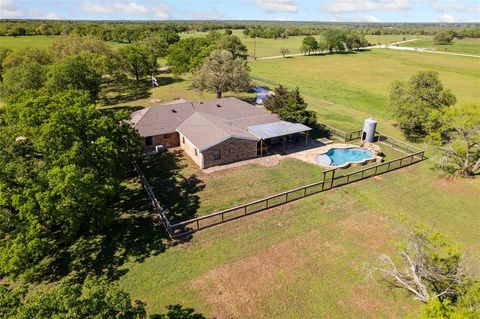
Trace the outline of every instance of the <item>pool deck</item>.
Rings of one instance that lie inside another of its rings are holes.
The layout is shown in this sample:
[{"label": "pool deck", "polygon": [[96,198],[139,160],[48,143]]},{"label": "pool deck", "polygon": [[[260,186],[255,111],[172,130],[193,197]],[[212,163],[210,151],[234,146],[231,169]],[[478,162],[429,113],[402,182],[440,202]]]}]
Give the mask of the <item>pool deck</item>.
[{"label": "pool deck", "polygon": [[299,150],[295,152],[287,153],[286,157],[297,159],[302,161],[320,166],[326,168],[339,168],[337,167],[333,167],[320,165],[315,159],[316,155],[321,154],[328,152],[331,148],[346,148],[359,147],[359,145],[344,143],[333,143],[331,144],[318,146],[313,148],[309,148],[304,150]]}]

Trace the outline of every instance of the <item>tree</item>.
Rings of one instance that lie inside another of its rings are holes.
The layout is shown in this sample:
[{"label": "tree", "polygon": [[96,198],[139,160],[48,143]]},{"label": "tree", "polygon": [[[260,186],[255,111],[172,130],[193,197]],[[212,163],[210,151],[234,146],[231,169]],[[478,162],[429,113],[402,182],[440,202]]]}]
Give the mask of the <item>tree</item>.
[{"label": "tree", "polygon": [[310,55],[309,54],[312,52],[316,52],[318,49],[318,43],[313,36],[307,36],[303,39],[302,44],[301,49],[300,49],[302,53]]},{"label": "tree", "polygon": [[449,108],[445,111],[444,128],[445,135],[448,142],[442,147],[444,154],[439,165],[436,167],[449,174],[459,173],[463,177],[470,177],[480,170],[480,104],[471,104],[459,104]]},{"label": "tree", "polygon": [[21,65],[35,62],[42,65],[48,65],[52,63],[52,58],[48,51],[41,49],[30,48],[26,48],[21,50],[15,51],[11,53],[7,56],[3,62],[3,68],[6,70],[12,68],[17,67]]},{"label": "tree", "polygon": [[95,57],[89,53],[85,52],[81,54],[70,56],[51,65],[49,68],[47,75],[46,87],[49,92],[54,93],[72,89],[77,90],[82,90],[88,92],[93,102],[97,98],[100,88],[102,73],[96,67],[95,62]]},{"label": "tree", "polygon": [[316,124],[316,113],[312,111],[307,110],[308,105],[300,94],[298,87],[293,92],[281,85],[275,89],[274,92],[264,103],[264,107],[271,112],[279,115],[282,120],[299,123],[308,125],[312,125]]},{"label": "tree", "polygon": [[112,318],[133,319],[142,319],[146,318],[145,304],[137,300],[132,302],[130,295],[119,288],[116,284],[110,283],[105,280],[88,277],[82,284],[77,283],[70,279],[65,279],[51,289],[42,288],[31,291],[27,298],[25,289],[21,290],[11,288],[5,285],[1,285],[0,288],[3,297],[0,297],[0,309],[5,308],[8,312],[8,318],[19,319],[65,318],[74,319]]},{"label": "tree", "polygon": [[120,48],[119,53],[123,61],[126,71],[134,75],[137,82],[143,77],[149,73],[150,69],[150,62],[147,54],[141,46],[129,45],[124,47]]},{"label": "tree", "polygon": [[280,52],[285,59],[285,56],[289,54],[290,52],[288,48],[280,48]]},{"label": "tree", "polygon": [[392,87],[390,95],[390,106],[394,111],[396,120],[404,134],[408,139],[425,138],[429,133],[438,131],[442,124],[441,119],[441,115],[445,108],[455,104],[456,100],[455,96],[449,89],[444,89],[439,77],[438,73],[431,71],[421,71],[411,77],[407,83],[395,82]]},{"label": "tree", "polygon": [[223,50],[216,50],[211,53],[199,70],[195,73],[193,81],[193,86],[202,91],[206,90],[215,92],[217,94],[217,98],[221,98],[223,92],[230,91],[241,91],[249,89],[251,85],[250,81],[249,70],[247,66],[243,60],[234,57],[229,51]]},{"label": "tree", "polygon": [[12,52],[9,48],[1,47],[0,48],[0,83],[3,82],[3,75],[2,77],[3,70],[3,66],[2,66],[4,61],[8,55]]},{"label": "tree", "polygon": [[16,67],[11,68],[7,70],[4,75],[4,80],[1,87],[2,96],[7,99],[13,95],[27,90],[35,89],[39,89],[43,87],[45,83],[46,79],[47,67],[36,62],[29,62],[31,63],[22,64]]},{"label": "tree", "polygon": [[464,258],[459,250],[448,244],[442,234],[420,227],[405,229],[406,241],[400,245],[402,265],[395,263],[393,258],[385,254],[380,256],[380,265],[370,266],[370,275],[377,274],[391,286],[405,290],[415,299],[424,303],[422,314],[424,318],[464,318],[460,316],[448,316],[447,313],[466,314],[480,314],[480,299],[475,299],[480,296],[480,283],[469,276],[465,268]]},{"label": "tree", "polygon": [[167,62],[170,67],[175,74],[181,74],[194,71],[200,65],[204,58],[208,56],[206,50],[210,44],[205,38],[197,37],[193,37],[180,40],[169,48],[167,58]]},{"label": "tree", "polygon": [[440,45],[450,44],[453,40],[453,34],[450,32],[437,32],[433,38],[434,43]]},{"label": "tree", "polygon": [[86,92],[67,91],[54,95],[33,91],[15,96],[5,107],[4,125],[0,126],[0,275],[22,276],[29,280],[42,276],[60,250],[72,244],[77,238],[97,233],[109,225],[113,216],[110,203],[117,197],[121,183],[131,166],[131,158],[141,151],[141,138],[126,121],[126,114],[97,110]]},{"label": "tree", "polygon": [[165,57],[168,51],[169,44],[165,38],[161,36],[151,36],[142,40],[140,44],[143,48],[148,56],[149,64],[150,69],[157,69],[157,62],[160,57]]},{"label": "tree", "polygon": [[322,33],[322,35],[325,40],[325,48],[331,53],[333,53],[333,51],[344,51],[345,49],[346,35],[344,31],[339,29],[328,29]]},{"label": "tree", "polygon": [[247,52],[248,52],[247,48],[236,35],[223,35],[216,40],[213,45],[213,49],[218,50],[225,50],[230,52],[235,58],[239,58],[246,59],[248,55]]}]

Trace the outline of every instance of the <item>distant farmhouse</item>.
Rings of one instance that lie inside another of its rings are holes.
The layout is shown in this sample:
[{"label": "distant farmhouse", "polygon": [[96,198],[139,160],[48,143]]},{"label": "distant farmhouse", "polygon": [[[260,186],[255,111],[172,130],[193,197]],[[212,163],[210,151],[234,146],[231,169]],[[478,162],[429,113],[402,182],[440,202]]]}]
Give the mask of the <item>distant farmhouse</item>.
[{"label": "distant farmhouse", "polygon": [[310,128],[301,124],[283,121],[276,115],[271,113],[260,107],[255,106],[235,98],[231,97],[206,101],[200,101],[192,102],[182,99],[161,105],[140,110],[133,113],[131,121],[139,133],[143,137],[146,151],[153,151],[157,145],[162,145],[168,148],[180,146],[194,161],[201,169],[253,158],[264,154],[265,144],[274,141],[281,141],[286,142],[287,138],[299,133],[307,135]]}]

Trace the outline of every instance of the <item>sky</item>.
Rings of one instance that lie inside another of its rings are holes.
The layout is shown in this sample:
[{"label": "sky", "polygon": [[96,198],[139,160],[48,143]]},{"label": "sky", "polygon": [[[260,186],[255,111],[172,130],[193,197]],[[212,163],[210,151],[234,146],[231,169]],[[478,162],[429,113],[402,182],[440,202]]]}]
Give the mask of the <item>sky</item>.
[{"label": "sky", "polygon": [[57,19],[80,20],[269,20],[292,21],[328,21],[351,22],[480,22],[480,0],[462,0],[458,1],[446,0],[325,0],[318,1],[308,0],[212,0],[208,1],[190,0],[42,0],[0,0],[0,19]]}]

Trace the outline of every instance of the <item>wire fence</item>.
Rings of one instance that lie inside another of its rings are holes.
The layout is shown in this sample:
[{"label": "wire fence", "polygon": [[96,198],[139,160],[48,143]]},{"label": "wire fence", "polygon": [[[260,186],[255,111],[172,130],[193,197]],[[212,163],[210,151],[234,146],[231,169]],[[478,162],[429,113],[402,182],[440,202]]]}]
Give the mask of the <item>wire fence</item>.
[{"label": "wire fence", "polygon": [[[204,229],[266,210],[276,207],[316,194],[335,188],[339,187],[405,167],[424,160],[424,150],[386,135],[376,132],[376,141],[404,151],[406,155],[395,159],[364,168],[350,173],[339,175],[335,169],[324,171],[323,176],[323,180],[318,182],[296,188],[244,204],[207,215],[172,224],[171,224],[164,211],[157,199],[147,179],[139,167],[138,163],[134,162],[134,167],[151,201],[153,206],[168,234],[172,238],[178,238],[186,236],[198,231]],[[332,134],[346,141],[349,141],[361,138],[362,130],[350,132],[348,133],[329,126],[322,124],[321,127],[316,127],[317,130],[327,130]]]}]

